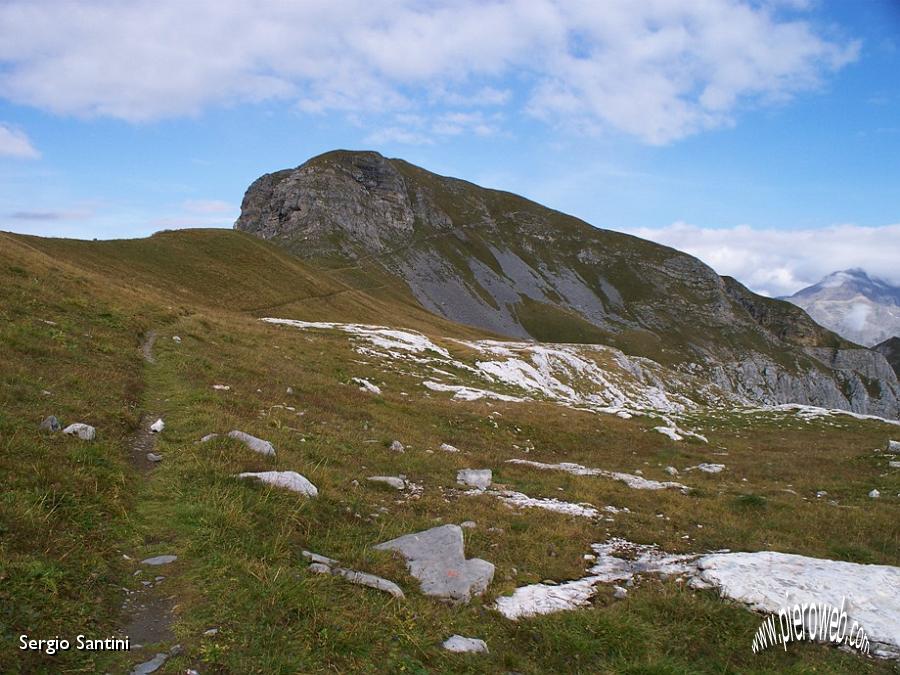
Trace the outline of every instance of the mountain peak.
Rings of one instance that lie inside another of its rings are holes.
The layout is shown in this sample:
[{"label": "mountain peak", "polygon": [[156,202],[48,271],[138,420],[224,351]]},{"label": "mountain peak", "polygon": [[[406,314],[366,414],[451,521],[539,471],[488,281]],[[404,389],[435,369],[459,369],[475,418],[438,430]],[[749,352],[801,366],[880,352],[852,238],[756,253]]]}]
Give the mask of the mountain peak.
[{"label": "mountain peak", "polygon": [[786,299],[805,309],[815,321],[848,339],[867,346],[872,346],[888,338],[900,334],[900,288],[869,274],[860,267],[830,273],[816,284],[803,289]]},{"label": "mountain peak", "polygon": [[[706,372],[718,388],[764,401],[813,403],[895,416],[898,404],[894,374],[881,355],[859,349],[813,322],[802,310],[785,302],[758,297],[734,280],[724,279],[695,257],[649,241],[597,227],[514,194],[439,175],[399,159],[387,159],[377,153],[340,150],[319,155],[296,168],[264,175],[248,188],[235,228],[273,242],[307,261],[349,287],[421,307],[441,317],[510,338],[545,342],[602,344],[692,372]],[[871,396],[856,371],[860,368],[890,381],[883,395]],[[822,367],[832,369],[833,377],[822,380]]]}]

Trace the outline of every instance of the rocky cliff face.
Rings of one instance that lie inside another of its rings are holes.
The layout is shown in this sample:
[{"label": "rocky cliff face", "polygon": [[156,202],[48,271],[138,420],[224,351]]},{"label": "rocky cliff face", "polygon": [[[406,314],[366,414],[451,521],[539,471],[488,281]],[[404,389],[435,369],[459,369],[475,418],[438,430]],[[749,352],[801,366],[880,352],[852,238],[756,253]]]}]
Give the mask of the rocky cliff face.
[{"label": "rocky cliff face", "polygon": [[[812,322],[802,310],[782,302],[758,297],[733,280],[722,278],[697,259],[667,247],[596,227],[509,193],[485,189],[460,180],[439,176],[399,160],[389,160],[376,153],[336,151],[314,158],[298,168],[265,175],[252,184],[246,193],[236,228],[270,240],[348,280],[396,278],[426,308],[444,317],[512,337],[546,341],[604,343],[707,378],[747,399],[767,403],[800,402],[897,417],[900,391],[892,371],[880,387],[866,386],[873,373],[884,373],[884,357],[864,349],[854,356],[841,356],[852,345]],[[835,349],[839,355],[819,353],[817,349]]]},{"label": "rocky cliff face", "polygon": [[886,359],[900,379],[900,337],[893,337],[877,345],[871,349],[882,354]]}]

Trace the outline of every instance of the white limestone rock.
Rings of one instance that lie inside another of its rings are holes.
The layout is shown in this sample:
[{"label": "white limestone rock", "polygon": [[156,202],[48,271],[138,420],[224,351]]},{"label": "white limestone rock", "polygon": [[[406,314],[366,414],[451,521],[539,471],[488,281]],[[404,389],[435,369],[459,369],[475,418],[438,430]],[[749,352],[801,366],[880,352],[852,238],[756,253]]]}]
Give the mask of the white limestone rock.
[{"label": "white limestone rock", "polygon": [[83,440],[90,441],[95,439],[96,435],[96,429],[92,426],[82,423],[74,423],[63,429],[63,434],[74,435]]},{"label": "white limestone rock", "polygon": [[442,643],[442,647],[448,651],[458,653],[490,653],[486,644],[482,639],[465,637],[457,634],[455,634]]},{"label": "white limestone rock", "polygon": [[268,484],[290,490],[309,497],[316,497],[318,494],[318,489],[306,478],[300,474],[293,471],[267,471],[263,472],[245,472],[238,474],[238,478],[254,478]]},{"label": "white limestone rock", "polygon": [[227,435],[231,438],[241,441],[252,450],[258,453],[268,456],[275,456],[275,447],[269,442],[238,430],[231,430]]},{"label": "white limestone rock", "polygon": [[485,490],[490,487],[492,480],[492,471],[489,469],[480,470],[472,469],[462,469],[457,472],[457,483],[476,488],[481,490]]}]

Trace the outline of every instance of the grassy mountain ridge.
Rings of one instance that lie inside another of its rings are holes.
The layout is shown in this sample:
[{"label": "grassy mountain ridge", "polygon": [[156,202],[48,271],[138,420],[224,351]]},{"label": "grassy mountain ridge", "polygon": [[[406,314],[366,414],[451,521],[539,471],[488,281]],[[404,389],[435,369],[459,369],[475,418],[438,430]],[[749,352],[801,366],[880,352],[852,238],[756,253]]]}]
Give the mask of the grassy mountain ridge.
[{"label": "grassy mountain ridge", "polygon": [[[424,308],[449,319],[512,337],[608,344],[671,366],[705,370],[720,386],[762,401],[812,403],[896,416],[900,410],[900,386],[880,357],[863,350],[846,359],[824,358],[817,349],[856,349],[788,303],[757,296],[732,279],[724,279],[700,261],[679,251],[625,234],[600,229],[509,192],[487,189],[371,152],[333,151],[313,158],[297,168],[265,175],[248,188],[235,228],[273,242],[314,265],[361,279],[385,281],[386,276],[405,286]],[[887,379],[883,396],[870,397],[861,382],[876,372]]]}]

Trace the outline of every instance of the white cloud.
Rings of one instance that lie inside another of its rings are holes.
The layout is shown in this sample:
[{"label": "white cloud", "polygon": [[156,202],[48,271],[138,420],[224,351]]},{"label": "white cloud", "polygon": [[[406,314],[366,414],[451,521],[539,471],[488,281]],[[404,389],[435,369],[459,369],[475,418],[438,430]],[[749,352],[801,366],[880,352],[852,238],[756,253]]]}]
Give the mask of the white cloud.
[{"label": "white cloud", "polygon": [[188,200],[183,203],[183,208],[186,212],[190,213],[206,215],[227,214],[236,214],[240,211],[236,206],[228,202],[217,200]]},{"label": "white cloud", "polygon": [[27,135],[21,131],[0,123],[0,156],[4,156],[18,158],[35,159],[40,157],[40,153],[35,149]]},{"label": "white cloud", "polygon": [[867,227],[848,224],[815,229],[779,230],[742,226],[721,229],[705,228],[681,222],[663,228],[640,228],[628,230],[632,234],[664,244],[698,257],[721,274],[733,276],[756,292],[771,296],[788,295],[816,282],[831,272],[858,267],[895,285],[900,285],[900,267],[897,262],[900,249],[900,224],[877,227]]},{"label": "white cloud", "polygon": [[219,200],[207,199],[185,200],[176,212],[149,219],[149,224],[154,230],[210,227],[214,228],[231,227],[240,213],[240,209],[231,203]]},{"label": "white cloud", "polygon": [[495,114],[488,116],[479,111],[469,112],[452,111],[428,117],[406,113],[395,115],[392,123],[369,134],[366,138],[367,142],[379,144],[394,143],[409,145],[432,145],[438,137],[450,137],[465,134],[472,134],[483,137],[495,135],[499,130],[500,114]]},{"label": "white cloud", "polygon": [[[287,101],[310,113],[339,112],[386,116],[423,110],[436,116],[446,111],[443,106],[492,108],[515,105],[554,124],[564,124],[590,131],[617,130],[651,143],[666,143],[707,128],[731,124],[746,103],[780,101],[820,85],[823,78],[858,56],[858,43],[823,36],[809,18],[801,1],[755,2],[748,0],[607,0],[603,2],[550,0],[479,0],[373,3],[367,0],[262,0],[252,3],[235,0],[134,0],[130,2],[51,0],[8,0],[0,6],[0,97],[58,113],[142,121],[201,112],[208,107],[246,102]],[[465,133],[484,133],[485,127],[467,126]]]}]

